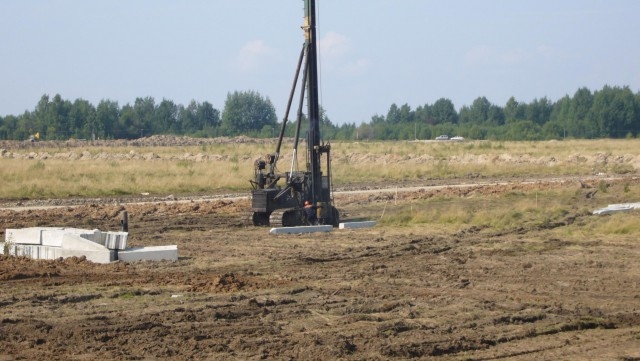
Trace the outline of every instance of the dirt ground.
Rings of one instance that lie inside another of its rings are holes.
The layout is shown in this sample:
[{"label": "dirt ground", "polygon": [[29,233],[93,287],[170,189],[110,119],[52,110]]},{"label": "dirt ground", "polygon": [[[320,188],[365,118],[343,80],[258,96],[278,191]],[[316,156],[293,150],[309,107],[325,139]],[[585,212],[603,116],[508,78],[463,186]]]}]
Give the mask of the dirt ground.
[{"label": "dirt ground", "polygon": [[[4,229],[34,226],[63,226],[118,231],[121,211],[127,209],[130,219],[130,246],[178,244],[180,259],[175,262],[148,262],[97,264],[75,258],[46,261],[0,256],[0,360],[202,360],[206,359],[343,360],[435,359],[440,360],[640,360],[640,248],[633,242],[606,242],[586,236],[580,243],[549,236],[550,229],[586,221],[590,214],[568,214],[562,221],[548,227],[500,231],[487,227],[470,227],[449,231],[409,227],[378,226],[361,230],[335,230],[330,233],[303,235],[269,235],[268,229],[246,226],[247,199],[225,199],[127,204],[94,201],[48,209],[0,210],[0,236],[4,237]],[[579,181],[527,184],[515,181],[506,185],[409,191],[393,202],[409,202],[445,193],[455,197],[532,191],[537,187],[579,187]],[[351,194],[339,194],[335,197],[344,219],[376,218],[389,201],[388,194]]]}]

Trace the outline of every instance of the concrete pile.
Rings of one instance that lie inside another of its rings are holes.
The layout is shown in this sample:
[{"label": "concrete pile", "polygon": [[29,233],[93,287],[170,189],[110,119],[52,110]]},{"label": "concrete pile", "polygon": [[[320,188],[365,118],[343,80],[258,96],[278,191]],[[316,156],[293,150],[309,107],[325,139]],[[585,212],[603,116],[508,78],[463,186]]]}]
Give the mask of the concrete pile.
[{"label": "concrete pile", "polygon": [[178,260],[177,246],[138,247],[132,248],[127,247],[128,237],[128,232],[103,232],[97,229],[91,230],[72,228],[50,227],[32,227],[20,229],[6,229],[5,242],[0,244],[0,253],[17,256],[23,256],[35,259],[52,259],[84,256],[87,260],[97,263],[108,263],[119,260],[127,262],[141,260]]},{"label": "concrete pile", "polygon": [[614,213],[630,211],[640,209],[640,203],[626,203],[622,204],[611,204],[604,208],[598,209],[592,212],[595,215],[599,215],[610,214]]},{"label": "concrete pile", "polygon": [[[280,227],[272,228],[270,230],[270,234],[302,234],[306,233],[329,232],[333,232],[333,226],[329,225],[313,225],[311,226]],[[353,222],[339,223],[339,229],[352,229],[367,228],[374,227],[377,223],[374,221],[361,221],[359,222]]]}]

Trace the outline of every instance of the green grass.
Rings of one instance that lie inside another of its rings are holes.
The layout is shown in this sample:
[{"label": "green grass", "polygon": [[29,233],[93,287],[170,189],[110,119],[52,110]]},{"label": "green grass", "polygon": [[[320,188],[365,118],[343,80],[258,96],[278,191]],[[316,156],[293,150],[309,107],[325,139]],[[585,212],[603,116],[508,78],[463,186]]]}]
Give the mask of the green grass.
[{"label": "green grass", "polygon": [[510,233],[522,231],[539,230],[547,232],[550,236],[580,242],[587,238],[586,235],[598,235],[609,241],[618,242],[640,236],[640,225],[637,221],[638,211],[625,212],[606,216],[591,215],[594,210],[612,203],[632,202],[640,199],[640,183],[619,182],[609,184],[606,193],[599,193],[595,198],[587,198],[577,184],[568,184],[554,189],[513,192],[496,195],[476,195],[472,197],[460,197],[444,196],[400,202],[390,202],[380,205],[373,212],[379,215],[378,220],[381,225],[399,227],[417,227],[431,230],[446,229],[450,232],[467,228],[488,229],[497,233],[505,232]]}]

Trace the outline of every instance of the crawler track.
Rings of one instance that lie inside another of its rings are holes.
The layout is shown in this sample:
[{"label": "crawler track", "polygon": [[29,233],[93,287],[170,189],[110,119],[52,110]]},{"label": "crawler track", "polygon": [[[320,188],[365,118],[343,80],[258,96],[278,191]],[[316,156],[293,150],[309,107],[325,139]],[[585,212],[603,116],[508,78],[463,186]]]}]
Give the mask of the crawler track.
[{"label": "crawler track", "polygon": [[299,226],[304,225],[302,210],[291,208],[289,209],[285,209],[279,210],[272,212],[269,218],[270,226],[273,227],[286,227]]}]

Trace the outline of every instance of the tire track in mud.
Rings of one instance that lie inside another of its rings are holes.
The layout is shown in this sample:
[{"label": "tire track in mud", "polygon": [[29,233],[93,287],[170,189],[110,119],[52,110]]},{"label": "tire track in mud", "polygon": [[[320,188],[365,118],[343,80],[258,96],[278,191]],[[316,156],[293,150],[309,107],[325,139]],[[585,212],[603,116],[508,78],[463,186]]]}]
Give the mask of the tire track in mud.
[{"label": "tire track in mud", "polygon": [[[456,328],[474,330],[475,337],[465,335],[453,340],[448,336],[445,340],[415,341],[384,347],[380,350],[381,354],[390,357],[419,357],[463,354],[470,351],[485,350],[499,346],[563,333],[599,329],[607,330],[640,326],[637,314],[629,313],[631,321],[621,322],[617,316],[608,316],[606,311],[591,310],[587,312],[578,309],[573,311],[562,309],[555,312],[546,305],[529,305],[536,311],[522,314],[509,313],[487,319],[482,323],[474,322],[468,325],[457,325]],[[325,264],[330,263],[336,267],[347,262],[352,266],[374,256],[380,259],[398,258],[408,255],[436,255],[447,254],[454,263],[462,264],[466,263],[467,255],[465,250],[460,251],[462,240],[447,241],[444,245],[443,240],[426,237],[405,242],[399,242],[380,247],[370,247],[364,251],[357,250],[347,255],[297,258],[304,265],[318,263]],[[373,304],[352,307],[343,313],[361,320],[374,321],[382,324],[378,328],[379,332],[385,335],[395,335],[410,333],[423,333],[425,325],[412,320],[410,325],[405,322],[385,323],[385,315],[405,306],[411,307],[412,303],[381,304],[374,301]],[[495,358],[532,354],[563,347],[561,346],[550,346],[514,353],[509,353]],[[473,228],[460,232],[457,236],[475,237],[482,229]],[[515,330],[506,333],[502,331],[497,335],[490,329],[498,329],[505,325],[513,325]],[[347,293],[358,292],[352,287],[338,289],[335,293],[343,296]],[[436,331],[427,326],[431,333],[446,334],[450,331],[440,329]],[[449,276],[449,281],[460,280],[460,275],[455,273]],[[389,269],[383,264],[372,267],[372,270]],[[570,242],[559,245],[563,248],[571,247]],[[557,245],[551,244],[550,251],[559,249]],[[519,330],[523,325],[532,325],[523,331]],[[466,287],[470,282],[466,283],[454,287]],[[343,270],[338,272],[347,275],[348,271]],[[446,270],[433,273],[446,274]],[[487,332],[477,332],[484,328]],[[423,338],[431,338],[423,334]],[[332,312],[336,312],[335,305]],[[412,319],[417,316],[413,313]],[[362,315],[373,315],[368,317]]]}]

